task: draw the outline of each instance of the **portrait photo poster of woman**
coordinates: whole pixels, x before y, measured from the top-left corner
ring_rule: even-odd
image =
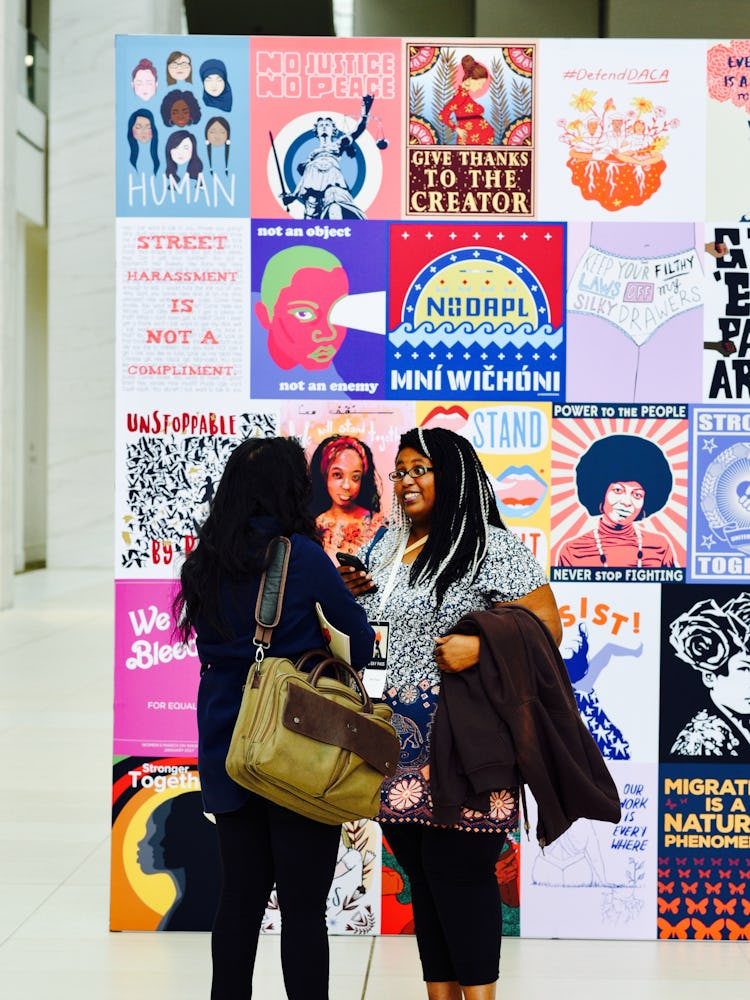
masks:
[[[388,478],[400,435],[414,424],[414,403],[357,400],[342,404],[328,399],[315,402],[283,402],[280,414],[281,432],[300,438],[312,466],[314,514],[328,530],[329,542],[325,547],[333,559],[337,550],[354,552],[372,536],[380,525],[387,522],[392,512],[393,490]],[[321,453],[327,444],[329,455],[335,454],[339,462],[328,461],[325,473],[321,468]],[[359,523],[352,523],[352,511],[358,511]],[[345,444],[343,451],[335,445],[338,439]],[[342,544],[333,546],[334,535]],[[373,494],[379,509],[373,510]],[[368,468],[372,456],[373,472]],[[368,489],[367,494],[359,485]]]

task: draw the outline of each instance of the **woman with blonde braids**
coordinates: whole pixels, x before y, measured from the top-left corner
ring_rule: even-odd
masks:
[[[513,601],[536,613],[558,643],[563,633],[556,604],[541,567],[516,535],[504,528],[489,480],[470,442],[444,428],[414,429],[402,435],[393,472],[396,524],[359,553],[368,562],[368,573],[343,567],[339,571],[367,611],[369,620],[388,623],[384,700],[394,708],[393,720],[402,741],[398,773],[385,782],[379,819],[389,846],[411,881],[416,936],[429,1000],[493,1000],[498,976],[502,924],[500,898],[495,869],[508,830],[517,825],[518,789],[501,787],[489,795],[489,811],[484,813],[463,808],[459,822],[451,827],[437,823],[433,815],[429,768],[431,726],[439,695],[441,671],[460,672],[478,663],[479,638],[450,632],[463,615]]]

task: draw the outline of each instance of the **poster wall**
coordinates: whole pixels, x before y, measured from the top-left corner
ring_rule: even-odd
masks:
[[[506,526],[524,541],[548,573],[565,627],[560,652],[582,717],[621,793],[622,820],[616,825],[579,821],[545,851],[517,833],[509,837],[496,865],[505,933],[536,937],[747,940],[750,923],[750,405],[750,205],[747,188],[750,40],[625,41],[621,40],[407,38],[124,36],[116,40],[116,516],[114,528],[115,624],[111,927],[115,929],[199,930],[210,928],[219,876],[214,829],[202,812],[195,713],[200,668],[194,644],[176,642],[171,614],[176,574],[193,547],[232,447],[249,436],[296,435],[310,460],[314,515],[326,552],[358,552],[393,516],[392,466],[401,433],[414,426],[449,428],[471,440],[485,468]],[[328,929],[335,934],[413,933],[410,886],[375,822],[345,824],[328,904]],[[272,893],[263,920],[264,933],[279,932],[279,910]]]

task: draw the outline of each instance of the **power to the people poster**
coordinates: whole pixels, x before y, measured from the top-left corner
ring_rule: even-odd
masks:
[[[504,525],[524,541],[548,573],[565,629],[559,653],[583,722],[610,769],[621,797],[622,819],[616,826],[579,820],[544,852],[526,835],[510,837],[495,866],[506,934],[526,936],[748,940],[750,729],[750,210],[747,191],[750,42],[742,39],[680,40],[441,38],[419,33],[407,38],[127,36],[116,39],[115,591],[112,888],[111,925],[118,930],[208,929],[219,880],[213,826],[201,807],[195,712],[200,666],[195,645],[177,641],[171,612],[176,578],[197,537],[234,444],[250,436],[298,436],[310,461],[311,509],[327,554],[362,551],[394,515],[391,472],[401,433],[413,426],[450,428],[472,442],[490,479]],[[410,886],[376,823],[346,824],[328,904],[329,931],[338,934],[413,933]],[[279,910],[272,893],[263,921],[264,932],[279,931]],[[538,806],[528,797],[532,832]]]

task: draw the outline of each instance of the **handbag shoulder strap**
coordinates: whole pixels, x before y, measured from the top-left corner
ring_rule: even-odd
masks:
[[[259,650],[269,645],[273,628],[278,624],[281,614],[291,546],[290,538],[278,535],[269,542],[266,552],[266,568],[262,574],[255,609],[256,630],[253,642]]]

